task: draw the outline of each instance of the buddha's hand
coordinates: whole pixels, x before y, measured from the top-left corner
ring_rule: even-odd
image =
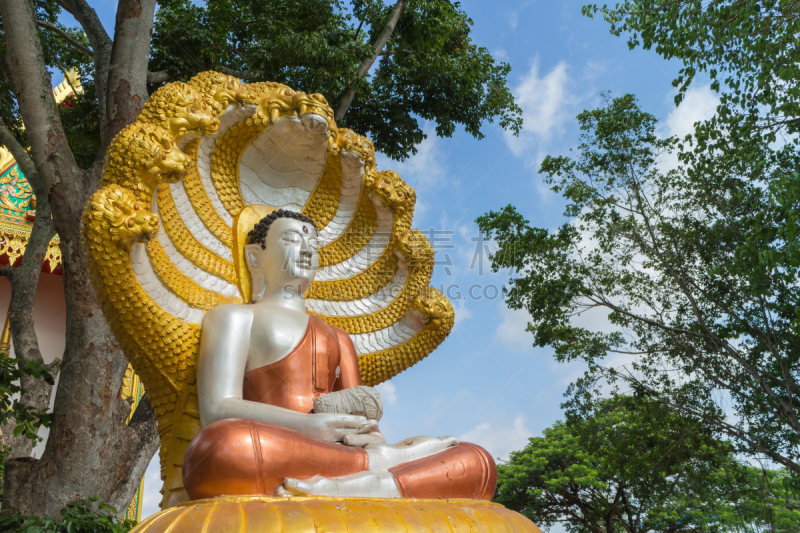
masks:
[[[378,431],[373,431],[368,433],[363,433],[349,434],[344,437],[343,443],[349,446],[358,447],[363,447],[370,445],[385,444],[387,439]]]
[[[368,433],[377,427],[377,421],[367,419],[366,417],[354,415],[319,413],[319,414],[308,414],[308,426],[304,432],[310,436],[333,442],[342,442],[347,435],[363,433]]]

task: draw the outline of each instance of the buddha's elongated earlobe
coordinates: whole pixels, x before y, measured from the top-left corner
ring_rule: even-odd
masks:
[[[251,302],[257,302],[262,299],[266,291],[266,278],[263,269],[264,251],[259,244],[250,244],[245,246],[245,257],[251,277]]]

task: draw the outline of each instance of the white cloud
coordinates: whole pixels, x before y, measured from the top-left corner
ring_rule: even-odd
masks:
[[[525,351],[531,348],[533,339],[532,334],[526,330],[530,317],[528,313],[524,310],[515,310],[509,309],[506,305],[501,303],[499,306],[499,313],[502,319],[493,336],[494,341],[504,345],[512,351],[517,352]]]
[[[506,461],[510,452],[524,448],[529,438],[533,436],[533,432],[526,427],[524,414],[520,413],[515,418],[511,424],[504,424],[496,422],[484,422],[458,436],[459,441],[475,443],[485,448],[497,460]]]
[[[397,403],[398,399],[396,386],[389,382],[383,382],[375,387],[380,394],[383,401],[387,404],[393,405]]]
[[[519,137],[514,137],[511,132],[504,132],[506,143],[515,155],[521,156],[539,148],[536,152],[541,152],[540,144],[555,132],[561,131],[566,121],[572,119],[574,115],[571,111],[577,102],[576,98],[570,95],[567,85],[570,80],[567,62],[561,61],[549,72],[541,77],[538,56],[533,62],[530,69],[517,86],[513,88],[515,100],[522,110],[524,120],[523,129]]]
[[[690,88],[686,93],[682,103],[671,111],[663,122],[661,132],[667,136],[673,135],[683,138],[688,134],[694,132],[694,123],[711,118],[715,114],[719,99],[718,95],[707,85]]]
[[[508,22],[511,29],[515,31],[518,26],[519,22],[521,13],[531,4],[536,0],[526,0],[528,1],[521,2],[517,4],[515,9],[508,14]]]
[[[675,136],[682,140],[688,134],[694,133],[694,123],[711,118],[716,111],[716,107],[719,103],[719,99],[716,93],[710,89],[710,85],[701,85],[703,86],[692,87],[687,91],[681,104],[677,107],[673,107],[671,112],[660,122],[657,132],[664,137]],[[676,168],[680,165],[677,153],[663,155],[658,167],[665,171]],[[674,97],[674,92],[671,92],[668,97],[671,104]]]
[[[465,300],[461,299],[456,302],[454,306],[455,318],[455,326],[461,325],[465,321],[473,317],[473,312],[467,308]]]
[[[378,154],[377,162],[379,171],[390,169],[399,173],[403,179],[418,191],[434,188],[444,183],[447,177],[444,163],[446,158],[441,148],[441,138],[437,137],[434,126],[427,123],[422,129],[427,136],[417,147],[417,153],[402,162],[392,160],[382,154]],[[415,211],[419,209],[419,201]]]
[[[587,329],[591,331],[603,333],[611,333],[620,329],[611,323],[608,317],[611,311],[605,307],[595,307],[576,314],[571,318],[570,323],[574,326]]]

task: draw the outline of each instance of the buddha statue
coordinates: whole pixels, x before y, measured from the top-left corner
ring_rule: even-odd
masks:
[[[488,451],[450,437],[415,437],[390,446],[379,431],[377,420],[362,416],[370,410],[351,409],[347,412],[316,412],[315,400],[349,390],[354,398],[378,394],[362,387],[356,351],[348,334],[307,313],[304,297],[318,270],[318,233],[312,220],[295,212],[278,210],[261,219],[249,233],[243,252],[251,278],[252,302],[217,306],[206,314],[202,323],[197,371],[197,385],[201,430],[191,442],[184,457],[182,472],[185,486],[192,500],[225,495],[307,496],[403,498],[443,498],[492,499],[496,483],[496,467]]]

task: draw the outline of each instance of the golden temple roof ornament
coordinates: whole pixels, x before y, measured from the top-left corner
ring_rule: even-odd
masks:
[[[25,251],[35,217],[36,204],[30,184],[22,173],[13,156],[6,147],[0,145],[0,264],[15,264],[20,260]],[[64,80],[52,90],[56,104],[61,104],[76,91],[80,93],[83,89],[77,71],[67,71]],[[60,273],[61,256],[58,235],[51,240],[47,250],[43,270],[50,273]]]

